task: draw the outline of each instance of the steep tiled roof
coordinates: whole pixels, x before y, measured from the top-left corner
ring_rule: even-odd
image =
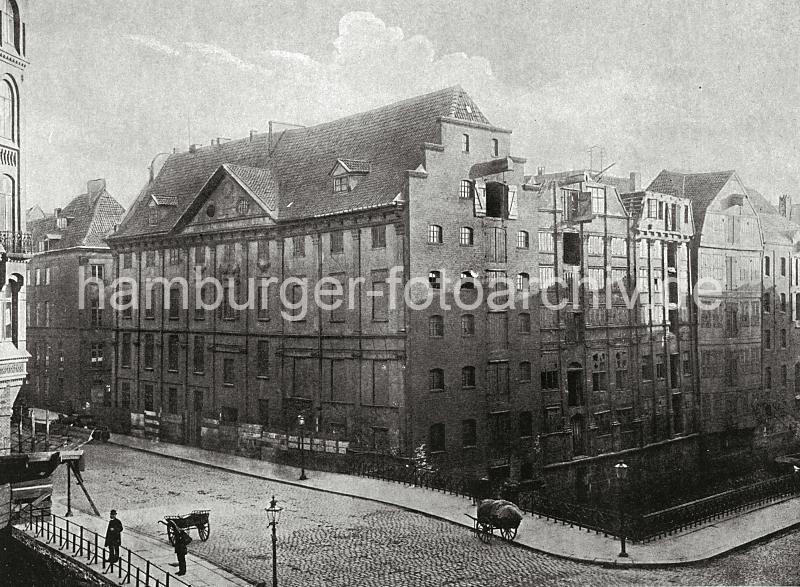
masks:
[[[795,233],[800,232],[800,226],[779,214],[778,210],[770,203],[766,199],[763,195],[756,190],[751,188],[746,188],[748,197],[759,217],[761,224],[764,241],[768,243],[775,244],[789,245],[793,242]]]
[[[636,192],[624,193],[620,195],[625,208],[632,220],[637,221],[639,220],[643,207],[643,203],[647,192],[643,191]]]
[[[271,139],[269,134],[257,134],[248,139],[236,140],[169,156],[152,185],[139,196],[115,236],[123,237],[146,233],[168,233],[212,174],[224,163],[234,165],[229,169],[248,185],[252,184],[275,209],[279,221],[333,214],[391,204],[404,185],[406,171],[416,169],[423,162],[422,143],[440,143],[439,118],[454,117],[465,121],[488,124],[487,120],[462,88],[456,86],[312,127],[289,129]],[[352,191],[333,194],[329,172],[338,159],[369,161],[370,171]],[[179,202],[174,210],[168,210],[157,226],[150,226],[144,204],[147,192],[175,196]],[[267,169],[269,174],[256,174],[255,169]]]
[[[735,173],[733,170],[704,173],[693,173],[689,174],[662,170],[656,178],[652,181],[647,190],[691,199],[693,209],[695,230],[698,231],[702,228],[706,210],[713,200]]]
[[[271,210],[275,209],[277,204],[278,186],[269,169],[262,169],[231,164],[226,164],[225,168],[231,173],[257,197],[265,206]]]
[[[152,197],[155,203],[160,206],[176,206],[179,200],[174,196],[170,196],[154,194],[153,193]]]
[[[44,236],[58,234],[61,238],[57,248],[64,248],[80,246],[95,247],[106,247],[105,237],[121,219],[125,210],[104,188],[97,193],[88,193],[77,196],[61,211],[60,217],[66,218],[67,225],[62,229],[57,227],[57,219],[54,215],[40,220],[29,222],[28,229],[32,235],[33,242],[38,243]]]
[[[357,160],[353,159],[339,159],[338,161],[345,166],[348,171],[356,173],[367,173],[371,170],[370,163],[366,161]]]

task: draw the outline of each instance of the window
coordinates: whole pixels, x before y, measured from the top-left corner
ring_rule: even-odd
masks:
[[[333,192],[336,193],[345,192],[349,190],[349,182],[347,176],[339,176],[333,178]]]
[[[517,248],[524,249],[528,249],[530,245],[530,239],[528,231],[519,231],[517,234]]]
[[[269,367],[269,340],[259,340],[257,344],[257,376],[259,377],[268,378],[270,370]]]
[[[787,260],[785,257],[781,257],[780,260],[780,272],[781,276],[786,276],[787,266]]]
[[[119,406],[125,410],[130,410],[130,382],[121,382],[120,388],[119,401]]]
[[[590,187],[591,196],[592,214],[605,214],[605,189],[601,187]]]
[[[194,252],[195,264],[201,266],[205,265],[206,261],[206,248],[203,244],[194,248]],[[262,243],[259,241],[259,250]]]
[[[222,406],[220,409],[220,417],[221,423],[234,424],[238,422],[238,409],[232,407]]]
[[[444,452],[446,447],[445,440],[445,424],[441,423],[437,423],[430,426],[429,435],[429,446],[431,452]]]
[[[16,104],[14,93],[9,83],[4,81],[0,86],[0,136],[9,139],[14,139]],[[3,36],[5,41],[6,16],[7,15],[3,14]]]
[[[249,209],[249,202],[245,199],[240,199],[237,205],[237,211],[238,215],[242,216],[247,214]]]
[[[102,367],[103,359],[103,343],[93,343],[91,346],[91,361],[92,367]],[[63,363],[63,350],[60,358],[60,362]]]
[[[441,273],[438,271],[430,271],[429,274],[429,284],[432,289],[441,289]]]
[[[498,139],[492,139],[491,142],[491,153],[493,157],[498,157],[499,155],[499,143]]]
[[[386,226],[375,226],[371,228],[371,241],[373,249],[384,248],[386,247]]]
[[[18,16],[13,4],[8,0],[4,0],[0,5],[2,8],[2,41],[3,45],[19,50],[17,31],[15,27]]]
[[[477,273],[471,270],[468,270],[461,273],[459,285],[460,289],[469,290],[475,290],[475,282],[477,278]]]
[[[465,314],[461,316],[461,330],[462,336],[473,336],[475,333],[475,327],[474,316],[470,314]]]
[[[781,385],[785,388],[788,384],[788,375],[787,366],[785,365],[781,365]]]
[[[781,348],[787,348],[787,333],[786,329],[781,329],[780,335],[781,339]]]
[[[50,285],[51,281],[51,269],[52,268],[49,267],[45,268],[45,285]]]
[[[216,295],[216,291],[213,285],[209,283],[205,283],[202,287],[201,291],[200,291],[202,303],[207,307],[212,306]],[[198,304],[194,311],[194,320],[205,320],[205,311],[202,305]]]
[[[176,248],[169,248],[169,264],[174,265],[179,264],[181,260],[180,249]]]
[[[611,411],[602,411],[594,414],[594,421],[597,428],[597,432],[598,436],[602,436],[611,434]]]
[[[232,358],[223,358],[223,383],[227,385],[233,385],[235,382],[235,360]]]
[[[529,313],[523,312],[518,315],[518,332],[521,334],[529,334],[531,331],[531,317]]]
[[[429,371],[429,390],[433,392],[439,392],[444,391],[444,373],[442,369],[436,368]]]
[[[334,254],[337,253],[342,253],[344,249],[343,241],[344,239],[344,231],[335,231],[330,234],[330,253]]]
[[[532,378],[531,371],[531,363],[527,361],[519,362],[519,381],[523,383],[527,383],[531,382]]]
[[[172,285],[169,292],[169,320],[178,320],[180,315],[181,305],[181,290],[179,285]]]
[[[144,336],[144,352],[143,361],[145,369],[154,369],[154,335],[151,333],[145,333]]]
[[[592,385],[593,391],[605,391],[607,388],[607,359],[605,353],[594,353],[592,358],[593,362]]]
[[[765,330],[764,333],[764,345],[765,349],[771,349],[771,331],[769,330]]]
[[[460,184],[459,193],[459,199],[471,199],[473,194],[473,183],[469,180],[461,180]]]
[[[174,387],[170,387],[168,390],[168,413],[173,414],[178,414],[178,390]]]
[[[205,337],[196,335],[194,338],[193,359],[193,373],[204,373],[205,369]]]
[[[647,199],[648,208],[647,217],[650,218],[656,218],[658,205],[657,201],[653,199]]]
[[[157,225],[159,221],[159,212],[157,206],[153,205],[149,209],[148,221],[150,225]]]
[[[766,255],[765,254],[764,263],[764,274],[768,276],[770,275],[771,265],[771,260],[770,256]]]
[[[682,356],[683,376],[689,376],[692,374],[692,370],[690,357],[690,353],[687,351],[682,351]]]
[[[517,291],[524,292],[528,291],[530,278],[528,273],[521,273],[516,276],[516,287]]]
[[[99,299],[92,299],[90,303],[90,320],[92,325],[96,327],[101,325],[102,321],[103,310],[100,307]],[[45,318],[46,324],[49,324],[49,302],[45,302]]]
[[[50,302],[45,300],[44,305],[44,326],[50,326],[50,320],[51,316],[50,309]],[[99,312],[98,304],[98,300],[91,300],[92,316],[92,323],[95,324],[95,319],[96,312]]]
[[[475,447],[477,444],[476,420],[472,419],[462,420],[462,447],[466,448],[471,447]]]
[[[770,293],[766,291],[763,295],[763,311],[767,313],[771,312],[771,300]]]
[[[469,153],[470,149],[470,138],[469,134],[463,134],[462,137],[461,145],[461,149],[463,153]]]
[[[555,390],[559,389],[559,372],[557,366],[548,366],[548,367],[540,372],[541,384],[541,388],[544,390]]]
[[[296,236],[292,238],[292,246],[293,256],[297,258],[305,256],[305,236]]]
[[[524,438],[533,436],[533,424],[532,413],[529,411],[523,411],[519,413],[519,436]]]
[[[434,315],[429,318],[429,337],[442,337],[444,333],[443,317],[439,315]]]
[[[784,313],[786,312],[787,302],[787,298],[785,293],[781,293],[780,296],[780,311]]]
[[[121,360],[120,358],[121,366],[126,368],[131,366],[132,346],[131,337],[131,333],[123,333],[122,337]]]
[[[257,296],[257,321],[270,321],[269,304],[269,283],[265,282],[258,283]]]
[[[641,363],[641,374],[642,380],[648,381],[653,379],[653,374],[652,355],[643,355]]]
[[[466,366],[462,368],[462,388],[471,388],[475,387],[475,368],[472,366]]]
[[[155,267],[156,263],[156,251],[150,250],[145,252],[145,267]]]
[[[664,355],[660,353],[656,355],[656,375],[658,379],[666,379],[666,371],[664,359]]]
[[[473,229],[469,227],[461,227],[460,232],[460,242],[459,240],[461,246],[474,246]]]
[[[580,265],[581,255],[580,235],[577,233],[563,233],[563,262],[572,265]]]
[[[90,267],[91,277],[96,279],[103,280],[104,278],[104,265],[96,264],[91,264]]]
[[[388,270],[384,269],[380,269],[371,271],[372,293],[372,322],[387,322],[389,318],[390,295],[389,288],[390,285],[388,280],[389,274]],[[343,302],[342,307],[346,306]]]
[[[442,227],[438,225],[429,225],[428,232],[428,244],[442,244],[443,241],[442,236]]]
[[[764,384],[766,389],[771,389],[772,385],[772,382],[771,367],[767,366],[769,367],[765,367],[764,376]]]
[[[179,363],[179,336],[174,334],[168,336],[168,370],[170,371],[177,372]]]
[[[617,351],[615,354],[615,386],[618,390],[627,388],[627,374],[628,364],[626,351]]]
[[[555,248],[555,242],[553,234],[549,232],[539,232],[538,234],[539,250],[542,252],[554,252]]]
[[[604,238],[601,236],[597,236],[593,235],[588,237],[587,247],[589,255],[603,255],[605,247],[604,244]]]

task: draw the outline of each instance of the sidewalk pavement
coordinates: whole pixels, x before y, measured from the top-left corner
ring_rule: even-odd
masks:
[[[800,525],[800,498],[792,498],[644,544],[627,544],[628,559],[618,557],[620,546],[616,539],[573,527],[568,524],[525,515],[514,543],[548,555],[589,563],[627,567],[658,567],[687,564],[708,560]],[[113,433],[110,442],[133,449],[167,457],[295,486],[379,502],[472,528],[473,523],[465,514],[475,514],[475,507],[468,498],[382,480],[305,469],[309,479],[298,482],[300,470],[294,467],[181,445],[157,442]]]
[[[177,558],[173,548],[166,539],[160,540],[142,535],[125,528],[122,535],[122,545],[129,550],[157,567],[174,575],[177,571]],[[197,587],[236,587],[251,586],[249,582],[239,578],[207,561],[190,553],[186,555],[187,565],[187,574],[181,577],[175,577],[190,585]],[[68,521],[98,533],[101,537],[105,536],[108,520],[86,514],[75,510]],[[115,583],[120,583],[116,570],[106,575],[102,573],[102,562],[97,563],[94,567],[88,564],[84,557],[73,556],[71,548],[58,549],[57,544],[50,544],[57,551]],[[18,524],[15,528],[34,538],[34,532],[25,529],[25,524]],[[36,540],[46,545],[46,540],[40,536]]]

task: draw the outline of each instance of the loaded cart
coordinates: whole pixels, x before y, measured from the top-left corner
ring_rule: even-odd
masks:
[[[480,502],[477,509],[477,517],[465,513],[474,523],[473,531],[483,542],[488,542],[493,534],[495,529],[499,530],[501,537],[512,542],[516,535],[523,516],[522,512],[514,503],[504,500],[487,499]]]
[[[177,530],[178,529],[188,532],[189,528],[196,528],[199,536],[202,541],[206,541],[210,534],[210,510],[195,510],[188,514],[180,516],[165,516],[165,521],[159,521],[166,524],[169,541],[174,547]]]

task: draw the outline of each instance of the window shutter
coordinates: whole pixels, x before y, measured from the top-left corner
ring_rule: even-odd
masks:
[[[591,221],[593,217],[592,208],[592,201],[591,192],[579,192],[577,198],[577,206],[576,215],[571,221],[578,223]]]
[[[475,217],[486,217],[486,186],[484,180],[476,180],[474,184],[474,213]]]
[[[508,219],[518,219],[517,191],[517,186],[508,186]]]

